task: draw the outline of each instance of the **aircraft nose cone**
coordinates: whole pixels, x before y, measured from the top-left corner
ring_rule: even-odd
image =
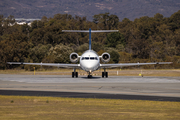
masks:
[[[86,63],[84,67],[85,70],[86,68],[86,71],[90,71],[91,70],[92,71],[96,69],[97,69],[98,66],[97,63],[90,61]]]
[[[87,64],[86,65],[87,68],[91,68],[95,66],[94,65],[89,63]]]

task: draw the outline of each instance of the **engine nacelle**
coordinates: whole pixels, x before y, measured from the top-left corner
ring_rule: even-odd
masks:
[[[70,56],[70,61],[74,63],[77,63],[79,59],[79,55],[76,53],[71,53]]]
[[[110,60],[110,54],[106,52],[102,54],[101,57],[101,61],[105,63],[109,62]]]

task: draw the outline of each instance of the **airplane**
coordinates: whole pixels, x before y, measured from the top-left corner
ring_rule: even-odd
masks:
[[[78,72],[76,72],[76,69],[81,69],[87,72],[88,74],[87,78],[92,78],[92,72],[97,70],[100,69],[104,69],[104,71],[102,73],[102,78],[106,77],[107,79],[108,77],[108,72],[105,70],[108,68],[114,68],[128,66],[134,66],[147,65],[164,64],[170,64],[173,62],[161,62],[143,63],[125,63],[107,64],[102,64],[101,65],[100,60],[104,63],[106,63],[110,61],[110,54],[106,52],[105,52],[100,56],[98,56],[98,55],[95,51],[91,49],[91,33],[106,32],[118,32],[118,30],[91,30],[91,28],[88,29],[90,30],[62,30],[62,32],[84,32],[89,33],[89,50],[85,51],[80,57],[77,53],[74,52],[70,54],[70,61],[73,63],[77,63],[79,60],[79,64],[72,64],[54,63],[33,63],[15,62],[7,62],[7,64],[17,64],[32,65],[36,65],[53,66],[65,68],[73,68],[74,70],[72,73],[72,78],[76,77],[77,79],[78,75]]]

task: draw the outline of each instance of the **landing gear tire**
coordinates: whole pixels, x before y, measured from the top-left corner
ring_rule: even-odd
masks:
[[[108,72],[105,72],[105,75],[107,79],[108,77]]]
[[[78,77],[78,72],[72,72],[72,78],[76,77],[77,79]]]
[[[102,78],[104,78],[104,72],[102,72]]]
[[[102,72],[102,78],[106,77],[107,79],[108,77],[108,72]]]
[[[74,72],[72,72],[72,78],[74,78]]]
[[[78,78],[78,72],[74,72],[76,73],[76,78]]]

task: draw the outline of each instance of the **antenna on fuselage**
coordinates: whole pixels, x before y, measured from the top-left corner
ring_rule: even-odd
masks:
[[[91,28],[88,29],[90,30],[62,30],[62,32],[89,32],[89,50],[91,50],[91,33],[104,32],[118,32],[118,30],[91,30]]]

